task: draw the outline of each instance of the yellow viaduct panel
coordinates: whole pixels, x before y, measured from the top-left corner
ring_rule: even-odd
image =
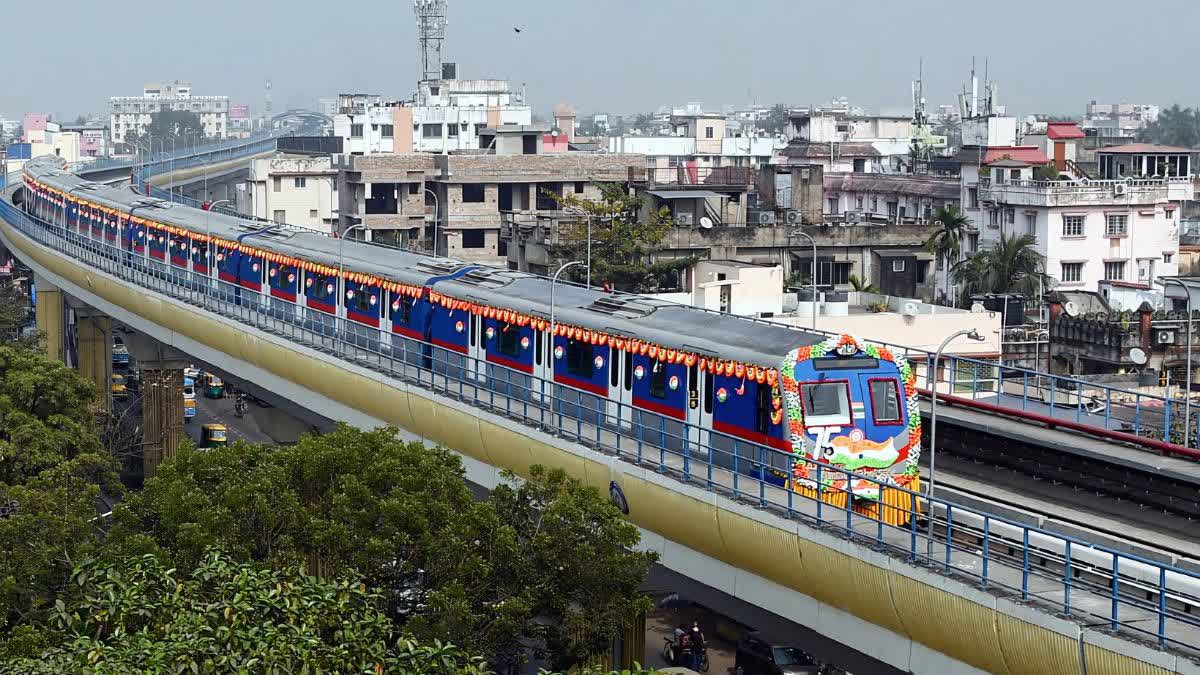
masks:
[[[1080,675],[1200,673],[1180,658],[1093,631],[891,559],[872,550],[768,514],[756,513],[710,493],[692,494],[639,474],[636,470],[615,470],[598,452],[566,450],[555,438],[525,427],[509,428],[425,391],[317,358],[321,354],[211,315],[201,309],[130,286],[102,272],[83,267],[39,245],[0,218],[0,230],[11,249],[25,261],[147,321],[264,370],[333,401],[446,446],[483,463],[525,476],[533,463],[559,468],[604,492],[615,479],[627,497],[632,522],[667,539],[839,609],[980,670],[1009,675],[1076,674]]]

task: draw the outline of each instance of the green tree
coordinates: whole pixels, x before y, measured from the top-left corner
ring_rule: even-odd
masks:
[[[940,260],[942,268],[949,271],[958,260],[961,254],[962,240],[965,228],[970,224],[970,220],[953,206],[943,206],[936,210],[931,221],[938,229],[925,241],[924,248]],[[946,281],[945,296],[947,301],[951,301],[951,294],[949,288],[950,274],[946,273]]]
[[[1162,110],[1157,120],[1140,131],[1137,139],[1142,142],[1155,143],[1188,148],[1194,148],[1200,145],[1200,109],[1188,107],[1183,108],[1177,103],[1170,107]]]
[[[25,346],[0,345],[0,653],[23,653],[39,644],[38,631],[74,564],[97,545],[93,523],[100,494],[116,495],[121,491],[115,461],[104,450],[93,427],[94,391],[91,384],[67,367]]]
[[[546,644],[564,663],[617,635],[612,618],[644,603],[638,588],[654,556],[630,551],[638,533],[602,495],[560,475],[536,471],[534,481],[497,490],[490,501],[477,502],[464,481],[460,460],[449,451],[396,440],[394,428],[365,432],[343,426],[330,435],[303,438],[297,446],[280,448],[240,444],[202,452],[185,448],[136,494],[115,509],[114,522],[105,544],[109,559],[155,553],[182,570],[196,565],[210,545],[220,548],[239,561],[258,561],[282,570],[304,562],[323,577],[357,571],[379,593],[384,612],[420,640],[447,639],[504,666],[522,662],[529,644]],[[545,617],[561,618],[578,631],[568,640],[545,626]],[[529,529],[529,504],[554,514],[553,520]],[[580,625],[574,611],[593,620]]]
[[[990,293],[1016,293],[1034,297],[1045,284],[1044,257],[1037,249],[1037,238],[1030,234],[1014,235],[1001,234],[1000,239],[991,246],[960,262],[951,269],[950,276],[955,283],[960,285],[962,296]]]
[[[666,206],[643,215],[645,199],[631,194],[621,183],[600,183],[601,196],[597,199],[587,198],[576,194],[560,195],[549,193],[563,209],[583,214],[576,221],[560,226],[557,254],[566,260],[587,260],[588,220],[591,225],[591,280],[597,285],[608,282],[618,289],[633,292],[646,292],[661,286],[666,274],[691,264],[691,259],[670,260],[654,266],[649,263],[651,254],[659,248],[674,223]],[[580,281],[587,272],[582,269],[573,269],[568,272]]]
[[[878,294],[880,289],[868,281],[855,275],[849,275],[848,281],[852,289],[857,292]]]
[[[356,578],[322,579],[294,570],[273,570],[238,562],[217,551],[211,551],[189,572],[182,574],[154,556],[141,556],[106,565],[91,560],[77,568],[68,598],[57,603],[52,635],[53,646],[35,658],[0,661],[0,672],[24,673],[259,672],[372,672],[480,674],[489,672],[481,659],[466,656],[460,648],[436,642],[422,644],[396,634],[392,622],[380,608],[380,598]]]

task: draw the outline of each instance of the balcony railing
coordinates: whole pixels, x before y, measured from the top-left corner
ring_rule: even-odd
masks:
[[[978,185],[980,202],[1050,206],[1083,205],[1090,203],[1110,203],[1116,200],[1138,203],[1150,203],[1171,199],[1181,200],[1194,198],[1193,177],[1144,178],[1116,180],[1015,180],[999,182],[987,177],[980,177]]]
[[[714,187],[751,186],[757,183],[758,170],[753,167],[712,167],[679,165],[674,167],[649,167],[645,169],[645,180],[648,185],[704,185]]]

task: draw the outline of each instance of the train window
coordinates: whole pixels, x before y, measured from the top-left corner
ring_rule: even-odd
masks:
[[[544,339],[544,332],[538,329],[535,333],[535,357],[537,365],[542,365],[543,361]]]
[[[661,362],[656,360],[652,365],[649,384],[649,394],[655,398],[666,399],[666,394],[667,370],[666,365]]]
[[[901,416],[898,387],[894,379],[877,378],[869,380],[869,393],[873,417],[876,424],[895,424],[901,422]]]
[[[326,304],[333,293],[331,289],[332,285],[332,279],[324,277],[320,275],[310,273],[313,283],[311,287],[312,295],[313,299]]]
[[[501,329],[498,336],[498,342],[499,352],[503,355],[508,357],[515,358],[519,356],[520,346],[519,347],[521,328],[506,323]]]
[[[593,376],[593,345],[569,339],[566,351],[567,373],[572,376],[589,379]]]
[[[770,421],[771,407],[771,389],[767,386],[760,384],[755,386],[757,391],[755,416],[756,422],[756,430],[760,433],[767,433],[771,425]]]
[[[373,294],[377,294],[378,291],[368,286],[360,286],[352,292],[354,293],[353,297],[348,299],[348,304],[354,311],[365,314],[371,314],[374,308],[370,301]]]
[[[632,351],[626,351],[624,354],[624,389],[631,392],[632,386],[633,356]]]
[[[689,383],[688,384],[690,395],[695,396],[698,392],[698,386],[699,384],[697,376],[698,371],[697,367],[694,363],[688,370]]]
[[[714,377],[711,371],[706,370],[705,375],[704,409],[704,413],[713,413]]]
[[[844,380],[814,383],[801,385],[801,400],[804,411],[804,422],[807,427],[833,426],[849,426],[852,422],[851,418],[848,383]]]
[[[481,320],[480,317],[473,315],[469,315],[469,322],[470,326],[469,331],[469,343],[471,347],[476,346],[477,342],[477,323]]]
[[[610,386],[615,389],[620,386],[618,362],[612,358],[613,350],[610,350],[610,357],[608,361],[610,380]]]
[[[398,304],[398,309],[393,310],[393,321],[398,321],[407,325],[411,320],[413,307],[416,300],[408,295],[397,298]]]

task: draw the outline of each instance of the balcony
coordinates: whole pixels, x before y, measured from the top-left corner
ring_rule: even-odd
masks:
[[[561,224],[578,222],[578,216],[561,210],[546,210],[537,212],[525,211],[501,211],[500,239],[514,243],[535,244],[546,246],[558,245],[559,240],[559,229]]]
[[[645,181],[648,187],[663,185],[693,185],[709,187],[736,187],[743,188],[756,185],[758,174],[757,168],[732,166],[724,167],[710,167],[682,165],[673,167],[649,167],[645,169]]]
[[[1163,179],[1092,180],[1064,181],[1019,180],[996,183],[985,177],[981,177],[978,185],[980,202],[984,204],[999,204],[1016,206],[1049,207],[1070,207],[1151,204],[1167,201],[1191,200],[1194,195],[1193,177],[1174,177]]]

